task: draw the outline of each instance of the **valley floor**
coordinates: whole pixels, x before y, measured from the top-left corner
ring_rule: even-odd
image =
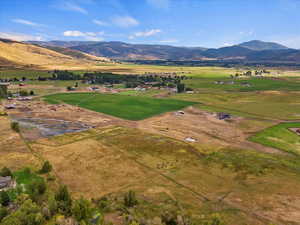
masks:
[[[300,136],[289,137],[282,122],[297,122],[297,129],[300,121],[299,112],[299,92],[291,83],[299,81],[289,77],[287,89],[274,91],[274,86],[278,85],[277,81],[270,83],[264,80],[257,86],[252,86],[253,90],[246,92],[242,90],[228,90],[223,86],[213,85],[215,79],[228,79],[228,74],[209,80],[210,86],[196,87],[193,94],[170,94],[163,90],[152,90],[141,92],[120,89],[114,96],[119,99],[128,99],[134,96],[135,99],[151,98],[152,103],[162,99],[167,101],[171,99],[175,102],[189,101],[194,104],[183,104],[178,108],[159,111],[136,120],[126,120],[109,113],[105,114],[88,107],[79,107],[77,103],[60,101],[50,104],[43,100],[45,95],[56,93],[65,93],[65,86],[75,81],[61,82],[59,86],[55,82],[29,83],[22,87],[13,84],[10,90],[33,89],[39,95],[30,101],[18,101],[15,109],[6,110],[9,116],[0,115],[0,167],[7,166],[14,170],[26,167],[39,168],[42,163],[47,160],[53,165],[53,171],[59,183],[67,185],[76,198],[83,196],[90,199],[95,199],[111,194],[124,193],[130,190],[134,190],[145,199],[156,203],[161,207],[171,200],[182,211],[197,218],[217,213],[221,216],[225,223],[230,225],[259,224],[293,225],[300,224],[300,156],[288,150],[299,150]],[[208,74],[203,77],[192,74],[195,86],[207,83]],[[107,214],[105,218],[117,225],[123,223],[117,215]],[[17,121],[21,128],[20,135],[10,129],[11,121]],[[218,119],[217,112],[226,112],[231,114],[231,118],[224,120]],[[82,85],[78,91],[80,95],[86,91],[86,85]],[[266,140],[272,140],[275,145],[266,144]],[[3,106],[12,102],[5,100]],[[126,107],[118,101],[117,106]],[[235,84],[234,88],[240,88],[240,84]],[[105,93],[104,97],[109,98],[110,94]],[[0,112],[5,111],[2,106]],[[187,84],[193,81],[188,79]]]

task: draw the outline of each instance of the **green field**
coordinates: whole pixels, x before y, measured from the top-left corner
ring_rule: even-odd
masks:
[[[11,79],[15,78],[20,79],[23,77],[25,77],[28,79],[37,79],[39,76],[44,77],[52,77],[52,74],[47,71],[29,70],[0,70],[0,79]]]
[[[57,94],[46,96],[44,99],[48,102],[53,104],[57,104],[62,102],[95,111],[130,120],[141,120],[152,116],[170,111],[178,110],[196,103],[186,101],[170,99],[158,99],[146,97],[135,96],[131,96],[108,94],[80,93],[72,93],[70,94]]]
[[[268,128],[262,131],[251,137],[250,138],[251,141],[259,143],[268,146],[283,150],[284,151],[299,155],[300,155],[300,136],[298,135],[294,132],[288,129],[291,128],[300,128],[300,122],[292,122],[290,123],[282,123],[278,125]]]
[[[212,76],[208,77],[204,76],[192,76],[192,79],[185,80],[184,83],[189,87],[198,89],[213,90],[234,91],[248,92],[255,91],[280,90],[285,91],[300,91],[300,83],[298,79],[285,77],[284,79],[259,78],[255,77],[251,78],[246,78],[232,79],[227,75],[226,77],[225,75],[222,77]],[[215,84],[216,81],[222,81],[226,84]],[[230,81],[234,81],[234,84],[229,84]],[[248,83],[251,86],[242,85]]]

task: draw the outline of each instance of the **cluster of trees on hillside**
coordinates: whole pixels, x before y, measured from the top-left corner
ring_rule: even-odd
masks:
[[[21,179],[24,183],[22,185],[18,184],[15,188],[0,192],[0,224],[3,225],[103,225],[113,225],[112,221],[105,221],[104,216],[106,213],[121,216],[123,225],[150,225],[154,224],[161,225],[208,225],[223,224],[220,215],[212,214],[199,220],[195,220],[179,210],[175,203],[170,203],[166,210],[163,205],[152,205],[144,199],[139,199],[134,191],[104,196],[98,199],[89,200],[82,197],[74,199],[68,189],[66,185],[57,185],[55,178],[51,173],[52,167],[50,163],[46,161],[39,170],[35,172],[28,168],[18,171],[14,173],[9,169],[5,167],[0,172],[0,177],[5,177],[9,176],[14,177],[17,181]]]
[[[78,74],[76,74],[72,72],[66,70],[64,71],[55,70],[53,74],[52,75],[52,79],[55,80],[80,80],[81,78],[82,77]]]

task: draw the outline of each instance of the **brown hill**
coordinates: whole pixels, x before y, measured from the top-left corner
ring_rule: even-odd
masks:
[[[107,62],[110,60],[103,57],[99,57],[93,56],[74,50],[69,50],[64,48],[60,48],[55,50],[48,49],[43,47],[26,43],[18,42],[4,39],[0,39],[0,67],[28,67],[50,69],[55,68],[59,69],[68,68],[77,68],[86,67],[93,64],[103,62]]]

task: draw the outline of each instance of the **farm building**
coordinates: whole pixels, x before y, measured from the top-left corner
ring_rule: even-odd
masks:
[[[12,186],[13,182],[12,178],[9,176],[5,177],[0,177],[0,190],[3,189],[8,188]]]
[[[0,83],[0,98],[6,98],[7,96],[7,88],[9,84],[7,83]]]

